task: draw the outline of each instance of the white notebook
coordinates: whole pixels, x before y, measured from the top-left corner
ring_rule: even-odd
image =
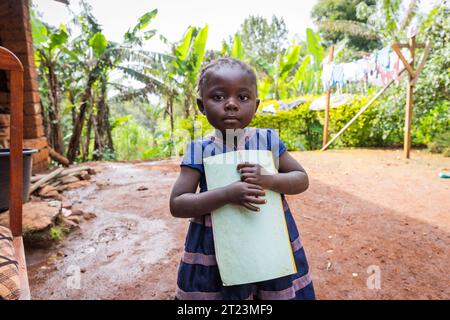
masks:
[[[228,204],[212,212],[212,222],[216,254],[220,275],[224,286],[258,282],[277,278],[296,273],[296,267],[291,246],[280,193],[265,189],[267,203],[263,205],[256,205],[261,209],[257,213],[239,205]],[[243,162],[258,163],[271,174],[277,173],[271,151],[265,150],[239,150],[205,158],[204,165],[208,190],[226,186],[241,179],[236,168],[238,164]]]

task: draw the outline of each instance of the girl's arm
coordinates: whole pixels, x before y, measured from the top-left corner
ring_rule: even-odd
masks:
[[[184,166],[181,169],[180,175],[175,184],[170,197],[170,209],[171,213],[174,217],[187,218],[204,215],[229,203],[241,205],[253,211],[259,211],[259,209],[249,203],[260,204],[266,203],[264,199],[259,197],[266,195],[263,188],[257,185],[240,181],[224,187],[200,193],[196,193],[197,187],[201,176],[200,171]]]
[[[245,163],[247,164],[239,164],[237,167],[241,174],[241,180],[250,183],[260,186],[265,189],[269,189],[284,194],[298,194],[307,190],[309,186],[309,180],[307,174],[301,165],[286,151],[279,157],[279,173],[270,175],[264,174],[261,172],[263,171],[260,165]]]

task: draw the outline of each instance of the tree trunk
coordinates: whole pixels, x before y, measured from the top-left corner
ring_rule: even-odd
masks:
[[[170,134],[171,138],[171,142],[173,142],[174,138],[174,123],[173,106],[173,97],[172,95],[169,99],[168,103],[169,103],[168,107],[169,111],[170,121],[170,130],[171,130]]]
[[[106,76],[103,76],[101,84],[100,93],[97,105],[96,128],[95,135],[96,133],[93,158],[95,160],[99,160],[103,159],[103,154],[106,150],[109,153],[113,153],[114,149],[111,132],[111,128],[109,120],[109,107],[107,103],[107,81]]]
[[[71,163],[75,160],[79,152],[80,140],[86,114],[92,94],[92,86],[95,81],[94,72],[92,72],[89,76],[82,98],[78,114],[77,115],[75,123],[74,123],[72,135],[69,144],[67,155],[67,157]]]
[[[45,107],[44,109],[44,103],[43,105],[42,100],[39,101],[41,107],[43,118],[44,133],[45,135],[48,139],[49,141],[50,133],[50,128],[48,110],[47,111]],[[51,146],[50,140],[49,143]]]
[[[86,133],[86,138],[85,145],[82,151],[83,155],[82,157],[83,161],[84,162],[88,160],[89,154],[89,150],[91,138],[91,132],[93,121],[93,116],[92,111],[88,119]]]
[[[184,115],[186,119],[188,119],[190,115],[190,109],[189,98],[186,98],[185,102],[184,100]]]
[[[107,122],[106,120],[107,128],[107,146],[111,153],[113,153],[115,152],[114,147],[112,136],[112,130],[111,125],[109,119],[109,106],[106,102],[105,106],[106,110],[106,116]]]
[[[71,109],[72,123],[73,125],[76,121],[76,115],[75,99],[74,95],[73,90],[69,89],[68,94],[68,99],[71,104]]]
[[[54,150],[62,154],[64,153],[64,147],[62,130],[60,122],[59,102],[59,86],[54,68],[54,67],[50,62],[47,65],[47,75],[46,73],[48,87],[49,109],[48,107],[49,133],[49,137],[50,143]]]

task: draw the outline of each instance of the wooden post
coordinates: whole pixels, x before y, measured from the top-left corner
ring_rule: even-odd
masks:
[[[404,139],[404,152],[405,158],[410,159],[411,139],[411,133],[410,135],[413,112],[413,91],[414,85],[412,84],[415,77],[414,72],[413,74],[409,73],[407,85],[406,99],[405,116]],[[409,64],[414,71],[414,65],[415,43],[415,35],[409,39],[409,48],[411,56],[411,60]]]
[[[411,128],[413,113],[413,92],[414,86],[423,68],[430,49],[430,43],[428,40],[424,45],[423,43],[419,44],[415,42],[415,35],[409,38],[408,44],[403,44],[395,43],[391,45],[392,48],[399,58],[403,63],[409,74],[408,78],[406,94],[405,119],[404,132],[404,152],[405,158],[410,158],[411,142]],[[417,69],[414,69],[415,53],[415,48],[425,48]],[[401,52],[400,48],[408,48],[411,55],[411,60],[408,62]]]
[[[0,69],[10,71],[10,160],[10,187],[9,204],[10,226],[13,236],[18,237],[22,236],[22,224],[23,186],[23,156],[22,152],[23,142],[23,66],[19,59],[10,51],[0,46]]]
[[[23,195],[23,155],[22,151],[23,137],[23,71],[12,70],[10,74],[11,75],[10,88],[10,166],[10,197],[9,202],[10,222],[10,226],[13,236],[22,236],[22,217]]]
[[[330,105],[331,91],[331,87],[327,90],[326,97],[326,102],[324,120],[323,139],[323,146],[325,146],[328,142],[328,135],[329,115]],[[330,64],[333,60],[334,52],[334,47],[333,44],[330,48],[328,61]]]

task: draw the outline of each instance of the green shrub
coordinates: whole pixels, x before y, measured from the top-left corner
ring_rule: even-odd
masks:
[[[134,160],[143,158],[143,153],[151,147],[154,137],[150,133],[148,129],[138,124],[132,116],[128,116],[127,118],[124,118],[120,125],[114,127],[112,134],[114,143],[115,153],[118,160]]]
[[[443,153],[444,156],[450,156],[450,131],[447,131],[435,136],[433,140],[428,144],[428,148],[430,152],[435,153]]]
[[[427,111],[422,117],[418,118],[417,122],[413,129],[413,133],[414,139],[428,145],[434,143],[442,144],[443,137],[447,136],[447,146],[450,147],[450,101],[440,101]]]
[[[277,129],[281,139],[289,150],[310,150],[319,148],[322,140],[322,126],[316,112],[309,110],[310,103],[305,103],[291,110],[278,111],[275,115],[271,114],[257,113],[250,124],[252,127]]]

